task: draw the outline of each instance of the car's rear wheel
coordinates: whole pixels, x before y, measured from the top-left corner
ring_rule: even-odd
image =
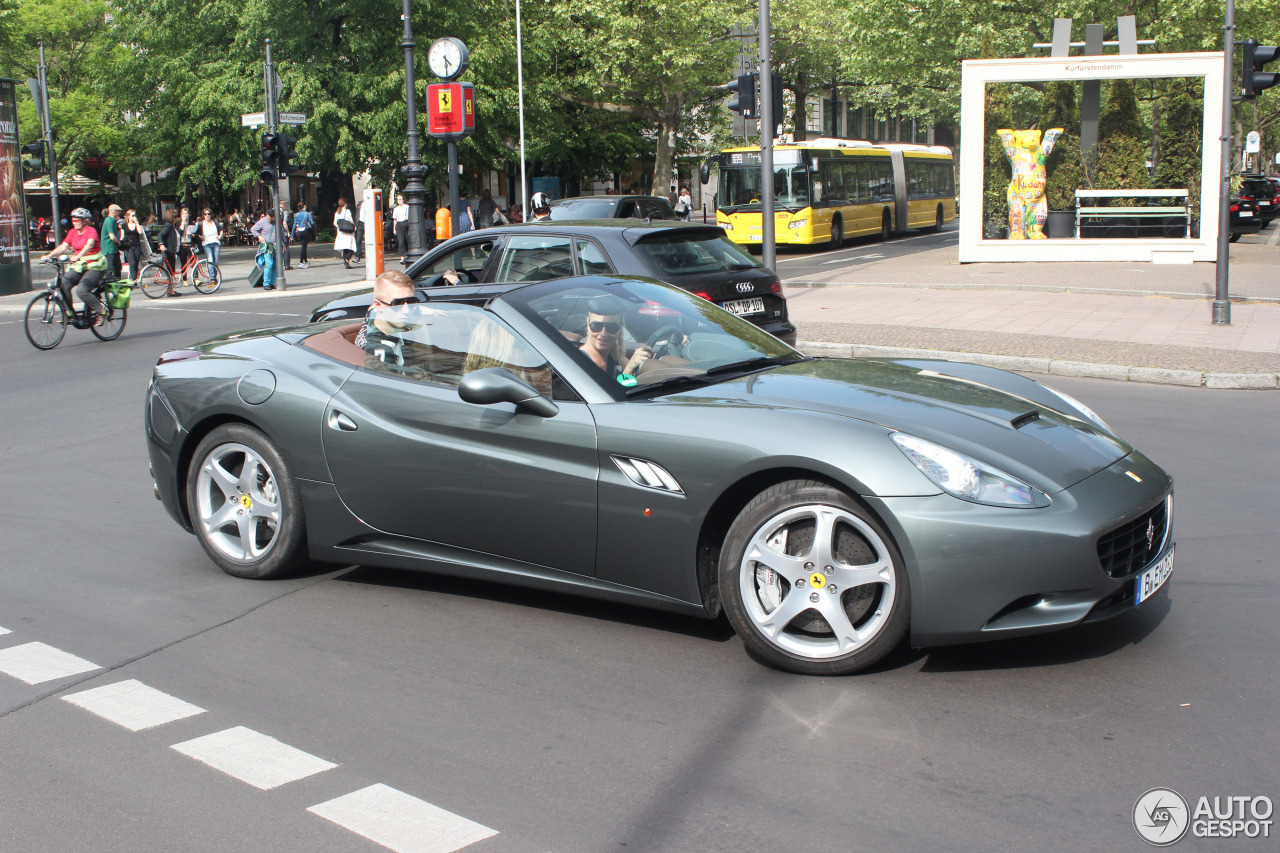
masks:
[[[187,481],[187,508],[197,536],[210,557],[226,572],[237,577],[265,579],[282,576],[303,566],[308,558],[306,528],[300,493],[288,466],[271,440],[254,428],[241,424],[229,424],[216,428],[200,442],[192,458]]]
[[[788,481],[765,490],[743,509],[727,533],[719,568],[720,591],[728,617],[752,656],[776,668],[807,674],[828,675],[852,673],[873,664],[893,649],[902,638],[909,624],[910,590],[901,556],[887,532],[866,509],[838,489],[815,481]]]
[[[1241,235],[1240,232],[1233,232],[1235,231],[1229,233],[1229,242],[1235,243],[1239,240]]]

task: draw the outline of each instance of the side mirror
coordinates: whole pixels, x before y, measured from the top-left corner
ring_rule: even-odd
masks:
[[[703,186],[709,183],[711,166],[714,160],[712,157],[709,157],[702,162],[700,169],[700,181]]]
[[[535,389],[506,368],[492,367],[473,371],[464,376],[458,387],[459,398],[467,402],[480,405],[489,405],[502,402],[512,403],[519,409],[541,417],[552,417],[558,413],[558,406],[543,396]]]

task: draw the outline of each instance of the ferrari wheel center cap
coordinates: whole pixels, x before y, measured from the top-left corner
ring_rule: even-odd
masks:
[[[245,509],[250,509],[252,505],[252,499],[247,495],[241,495],[240,500],[241,505]]]
[[[825,575],[821,573],[816,572],[809,576],[808,581],[811,587],[817,588],[821,588],[825,586],[827,582]]]

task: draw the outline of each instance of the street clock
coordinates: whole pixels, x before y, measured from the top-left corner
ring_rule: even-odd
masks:
[[[469,53],[467,48],[461,40],[446,36],[435,41],[430,48],[428,54],[428,61],[429,69],[438,77],[445,80],[454,80],[461,76],[467,69],[469,62]]]

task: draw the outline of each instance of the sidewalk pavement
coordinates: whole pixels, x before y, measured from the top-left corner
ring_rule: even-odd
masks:
[[[790,316],[798,328],[801,347],[808,353],[852,356],[937,357],[976,362],[1018,371],[1217,388],[1272,389],[1280,388],[1280,250],[1274,245],[1280,226],[1274,226],[1253,241],[1233,244],[1230,272],[1231,325],[1212,324],[1215,264],[1164,265],[1114,263],[958,264],[954,246],[785,280]]]
[[[1016,371],[1215,388],[1280,389],[1280,249],[1275,244],[1280,225],[1231,246],[1231,325],[1211,324],[1216,268],[1211,264],[1168,266],[1120,263],[958,264],[954,245],[867,263],[784,280],[791,319],[797,326],[802,349],[812,354],[850,356],[937,357],[982,363]],[[217,295],[199,296],[189,289],[178,305],[314,295],[317,306],[336,293],[371,286],[360,270],[347,270],[329,253],[314,252],[311,269],[290,274],[288,291],[263,292],[250,289],[246,280],[253,250],[234,247],[223,252],[224,283]],[[0,313],[23,312],[31,294],[0,297]],[[170,304],[136,294],[133,304],[138,310]]]

